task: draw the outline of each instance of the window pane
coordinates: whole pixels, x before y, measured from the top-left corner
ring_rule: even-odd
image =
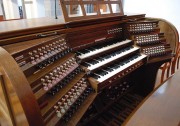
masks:
[[[113,13],[120,13],[121,11],[120,12],[120,8],[119,4],[111,4]]]
[[[81,6],[79,5],[66,5],[66,9],[69,17],[72,17],[83,16]]]
[[[97,15],[97,8],[96,4],[85,4],[84,6],[86,13],[87,16],[93,15]]]
[[[102,14],[109,14],[110,12],[108,4],[99,4],[100,12]]]

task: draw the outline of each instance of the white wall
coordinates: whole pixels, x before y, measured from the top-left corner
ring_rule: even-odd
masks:
[[[25,7],[26,13],[26,17],[29,18],[34,18],[45,17],[45,13],[44,0],[24,0]]]
[[[45,12],[45,16],[48,17],[54,17],[55,15],[55,0],[44,0]],[[56,4],[56,11],[58,16],[62,15],[61,9],[60,6],[60,0],[56,0],[57,4],[56,2],[57,6]]]
[[[20,18],[19,13],[18,4],[17,0],[3,0],[5,15],[6,19],[16,19]]]
[[[47,1],[45,0],[38,0],[36,1],[37,3],[37,9],[38,17],[45,17],[45,10],[44,1]]]
[[[0,0],[0,15],[3,15],[2,8],[2,1]]]
[[[180,8],[180,0],[124,0],[124,12],[126,12],[146,14],[146,17],[154,17],[163,18],[167,20],[173,24],[177,28],[179,33],[180,33],[180,18],[179,14]]]
[[[37,9],[37,5],[36,0],[24,0],[26,15],[27,18],[34,18],[38,17]]]
[[[18,4],[18,6],[22,6],[22,0],[17,0]]]
[[[55,13],[55,4],[54,0],[24,0],[26,12],[26,17],[29,18],[47,17],[54,17]],[[58,16],[61,15],[60,5],[59,4],[59,0],[55,0],[57,1],[56,11]]]

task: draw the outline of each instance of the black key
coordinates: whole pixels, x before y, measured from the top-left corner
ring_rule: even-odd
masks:
[[[92,63],[88,62],[83,62],[85,63],[89,65],[89,66],[94,65]]]
[[[92,65],[85,63],[87,62],[83,62],[82,65],[86,67],[90,67]]]
[[[89,75],[92,77],[96,79],[99,79],[100,77],[100,76],[93,73],[94,74]]]

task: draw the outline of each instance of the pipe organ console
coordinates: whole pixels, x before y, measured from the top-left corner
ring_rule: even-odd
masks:
[[[171,53],[173,48],[166,40],[164,33],[160,33],[160,28],[157,20],[152,21],[145,20],[144,15],[135,15],[131,16],[118,16],[114,17],[64,23],[57,23],[53,25],[48,25],[36,27],[30,31],[30,28],[16,30],[12,31],[13,35],[9,38],[10,31],[2,32],[0,43],[1,47],[0,52],[0,71],[1,83],[0,92],[7,99],[1,102],[8,107],[7,112],[9,116],[10,125],[29,125],[33,126],[37,125],[46,126],[60,125],[79,126],[85,125],[94,126],[114,126],[121,125],[128,116],[132,112],[145,96],[150,93],[153,89],[157,71],[160,66],[165,62],[169,61],[172,57]],[[9,124],[4,116],[4,121],[0,120],[0,125],[4,125]],[[15,100],[12,95],[16,96]]]

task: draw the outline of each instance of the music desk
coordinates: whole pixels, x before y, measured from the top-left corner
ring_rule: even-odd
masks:
[[[180,126],[180,71],[177,71],[174,76],[173,76],[169,79],[163,84],[159,87],[153,92],[143,101],[131,116],[127,119],[123,125],[126,126]]]

